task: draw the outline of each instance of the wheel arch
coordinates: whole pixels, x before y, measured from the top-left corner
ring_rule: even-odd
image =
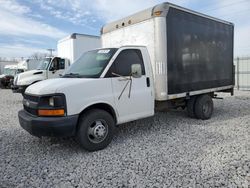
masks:
[[[117,115],[114,109],[111,105],[104,102],[100,102],[98,103],[97,103],[89,105],[82,110],[79,115],[79,118],[85,113],[90,110],[95,109],[100,109],[105,111],[109,113],[114,119],[115,123],[117,123]]]
[[[43,80],[37,80],[33,82],[29,85],[31,85],[41,81]]]

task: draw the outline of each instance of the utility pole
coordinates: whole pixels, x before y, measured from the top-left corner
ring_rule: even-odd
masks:
[[[55,49],[54,49],[50,48],[52,49],[48,49],[46,50],[50,52],[50,56],[52,57],[53,55],[53,51],[55,51]]]

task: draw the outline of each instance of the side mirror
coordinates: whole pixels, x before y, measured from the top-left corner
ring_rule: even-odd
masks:
[[[140,64],[132,64],[131,67],[131,73],[132,77],[136,78],[140,78],[142,75],[142,68]]]

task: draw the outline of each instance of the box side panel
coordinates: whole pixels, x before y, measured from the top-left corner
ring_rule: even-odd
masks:
[[[39,63],[39,61],[35,59],[29,59],[29,61],[27,63],[27,68],[28,70],[32,70],[36,69]]]
[[[170,8],[167,17],[167,43],[168,65],[168,94],[174,94],[205,89],[233,85],[233,26],[196,15],[172,8]]]
[[[151,19],[142,22],[125,27],[103,34],[102,35],[102,47],[105,48],[110,48],[114,47],[118,48],[124,46],[146,46],[149,53],[150,58],[152,62],[155,62],[155,38],[154,40],[155,34],[154,27],[154,23],[153,19]],[[154,72],[154,66],[152,66]]]
[[[153,70],[155,91],[155,96],[156,100],[166,100],[167,96],[166,73],[167,73],[166,68],[166,26],[166,18],[160,17],[151,19],[135,24],[125,27],[103,34],[102,35],[102,45],[104,48],[115,47],[120,48],[118,47],[129,45],[129,46],[133,45],[140,46],[146,46],[150,56],[152,69]]]
[[[73,56],[73,45],[74,39],[68,39],[66,40],[65,40],[57,44],[58,56],[59,57],[66,58],[70,60],[72,64]]]
[[[75,40],[74,43],[73,60],[74,61],[78,59],[84,52],[98,48],[101,48],[101,40],[100,38],[90,37],[85,36],[77,35]]]

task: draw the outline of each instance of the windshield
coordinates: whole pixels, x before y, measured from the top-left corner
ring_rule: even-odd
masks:
[[[16,69],[4,68],[4,75],[6,75],[11,76],[9,75],[14,76],[16,73]]]
[[[77,60],[71,65],[69,69],[67,69],[63,77],[69,77],[88,78],[99,78],[103,71],[114,54],[117,50],[118,49],[113,48],[111,49],[101,49],[97,50],[89,51],[85,53]]]
[[[38,65],[37,70],[46,70],[47,69],[49,64],[51,60],[51,58],[46,58],[41,60],[40,60]]]

